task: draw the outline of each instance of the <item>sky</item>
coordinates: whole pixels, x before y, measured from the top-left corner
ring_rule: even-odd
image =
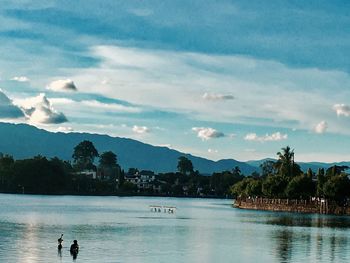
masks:
[[[57,1],[1,0],[0,12],[0,122],[25,123],[54,132],[88,132],[135,139],[152,145],[163,146],[215,160],[232,158],[243,161],[274,157],[281,148],[288,145],[294,149],[296,161],[350,161],[350,1],[280,1],[176,0],[144,1],[93,0]]]

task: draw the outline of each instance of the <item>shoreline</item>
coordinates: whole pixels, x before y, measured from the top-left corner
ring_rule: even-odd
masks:
[[[333,201],[323,199],[321,200],[315,200],[311,201],[309,200],[287,199],[279,199],[257,198],[237,198],[232,206],[239,209],[256,210],[278,212],[308,213],[316,214],[337,215],[350,215],[350,206],[341,206],[337,204]]]

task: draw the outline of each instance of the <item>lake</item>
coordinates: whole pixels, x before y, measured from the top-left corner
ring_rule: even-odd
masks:
[[[210,199],[131,197],[44,196],[17,195],[0,194],[0,262],[74,262],[68,248],[74,239],[78,239],[80,251],[75,262],[96,262],[100,263],[115,262],[232,262],[348,262],[350,258],[350,218],[325,215],[281,213],[243,210],[232,208],[232,200]],[[149,208],[153,206],[177,206],[176,213],[152,212]],[[64,241],[61,253],[57,252],[57,240],[64,232]]]

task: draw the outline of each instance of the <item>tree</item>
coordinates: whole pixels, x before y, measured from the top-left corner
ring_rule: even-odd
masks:
[[[12,156],[7,155],[0,157],[0,170],[1,184],[0,189],[8,189],[13,179],[14,160]]]
[[[312,169],[310,168],[309,167],[307,171],[307,175],[309,178],[313,178],[313,174],[314,176]]]
[[[240,166],[235,166],[232,170],[232,174],[236,176],[240,176],[241,175],[241,171],[239,167]]]
[[[193,166],[192,161],[187,158],[183,156],[182,156],[178,158],[178,163],[177,168],[180,173],[185,175],[194,173],[193,172]]]
[[[72,157],[76,168],[79,170],[90,169],[95,169],[95,166],[93,165],[94,161],[95,158],[99,156],[98,152],[91,141],[84,140],[75,147],[74,150]]]
[[[276,169],[275,168],[275,162],[270,160],[267,160],[265,161],[261,164],[260,165],[261,170],[262,174],[263,177],[267,177],[269,175],[275,174]]]
[[[331,177],[324,183],[323,188],[323,193],[325,197],[336,201],[341,204],[345,201],[348,196],[349,198],[349,191],[350,183],[348,177],[344,174],[339,174],[341,175],[336,175]]]
[[[17,190],[20,190],[21,192],[34,193],[48,194],[55,193],[60,193],[64,192],[64,191],[69,179],[70,165],[56,158],[49,160],[45,157],[39,155],[31,159],[17,160],[14,166],[14,182]]]
[[[282,148],[282,152],[277,152],[278,158],[277,162],[275,163],[275,167],[279,175],[289,178],[295,176],[299,175],[302,173],[300,168],[299,165],[294,162],[294,150],[293,150],[288,146],[284,148]]]
[[[316,195],[319,197],[323,197],[323,186],[326,180],[324,168],[319,168],[317,174],[317,186]]]
[[[297,198],[306,199],[311,196],[315,196],[315,185],[312,180],[312,177],[309,175],[302,175],[292,178],[291,180],[288,184],[286,190],[286,196],[289,198]]]
[[[287,178],[279,175],[270,175],[263,181],[262,186],[262,191],[265,196],[272,198],[284,198],[285,196],[285,190],[288,183],[288,182]]]
[[[210,183],[211,187],[214,191],[215,195],[220,196],[225,196],[231,193],[230,188],[230,187],[243,179],[244,177],[245,176],[241,175],[234,174],[228,171],[225,171],[221,173],[213,173],[210,179]]]
[[[139,173],[139,170],[136,168],[129,168],[128,172],[126,173],[129,175],[135,175]]]
[[[112,151],[108,151],[101,154],[100,157],[99,163],[101,167],[116,167],[117,165],[117,158],[116,153],[115,155]]]
[[[349,168],[348,166],[339,166],[335,165],[330,167],[326,170],[326,175],[329,177],[339,175]]]
[[[121,172],[120,166],[117,163],[117,156],[112,151],[108,151],[103,153],[100,155],[99,165],[99,169],[101,174],[101,178],[111,180],[119,179]]]

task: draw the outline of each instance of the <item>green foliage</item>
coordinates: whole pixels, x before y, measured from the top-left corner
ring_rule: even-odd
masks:
[[[60,193],[64,189],[69,179],[69,173],[71,168],[69,164],[62,161],[57,158],[51,159],[53,160],[48,160],[44,157],[40,156],[33,157],[35,158],[16,161],[14,167],[14,187],[20,191],[22,190],[29,193],[47,193],[45,194]]]
[[[0,189],[5,190],[9,190],[11,187],[11,183],[13,180],[13,172],[14,160],[12,156],[6,155],[0,158],[0,185]]]
[[[94,159],[99,156],[98,152],[91,141],[84,140],[76,146],[75,145],[74,151],[72,156],[75,168],[78,170],[90,169],[94,169],[96,167],[92,164],[94,163]]]
[[[340,202],[342,202],[350,195],[349,190],[350,184],[347,175],[343,174],[338,174],[340,175],[335,175],[329,178],[323,185],[323,193],[325,197]]]
[[[115,155],[112,151],[109,151],[105,152],[100,155],[100,159],[99,161],[100,167],[107,167],[109,168],[118,166],[117,165],[117,158],[116,153]]]
[[[302,175],[292,178],[289,182],[285,191],[288,198],[293,198],[306,199],[312,196],[315,196],[316,190],[316,186],[309,174],[305,175]]]
[[[244,178],[244,176],[236,173],[234,174],[228,171],[224,171],[226,172],[218,173],[214,173],[211,177],[210,184],[213,191],[213,194],[219,196],[225,196],[231,194],[230,187]]]
[[[300,175],[302,172],[299,165],[294,162],[294,150],[293,150],[288,146],[284,148],[282,148],[282,152],[278,152],[277,155],[278,155],[278,159],[276,163],[275,162],[275,167],[277,171],[278,175],[285,177],[291,177]]]
[[[287,178],[283,176],[279,175],[270,175],[263,181],[262,186],[262,192],[266,197],[273,198],[284,198],[285,196],[285,190],[287,186],[288,182]]]
[[[274,161],[268,160],[265,161],[260,165],[261,171],[263,177],[267,177],[268,175],[275,174],[276,171],[275,166],[276,166]]]
[[[250,197],[261,196],[262,194],[262,180],[253,178],[244,178],[244,179],[235,184],[231,187],[231,192],[233,196],[238,197]]]
[[[184,175],[191,174],[193,173],[193,165],[191,161],[187,158],[183,156],[182,156],[178,158],[178,163],[177,168],[180,173]]]
[[[345,171],[345,170],[349,168],[348,166],[339,166],[335,165],[330,167],[326,170],[326,176],[329,177],[339,175]]]
[[[326,180],[325,173],[324,169],[322,168],[321,167],[318,171],[316,177],[317,175],[317,188],[316,193],[317,197],[324,197],[323,190],[323,186]]]

